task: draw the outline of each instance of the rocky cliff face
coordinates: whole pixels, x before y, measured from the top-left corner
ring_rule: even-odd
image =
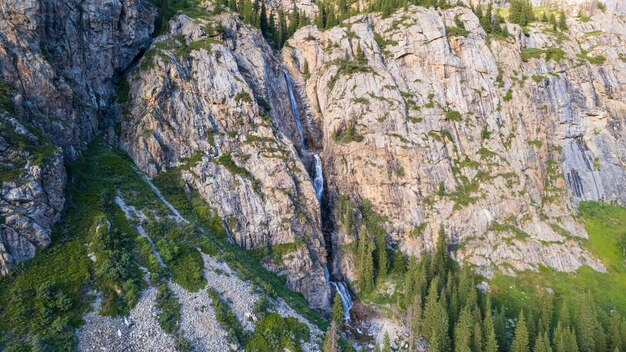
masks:
[[[99,123],[110,111],[115,93],[114,81],[149,42],[156,12],[145,2],[137,0],[51,1],[38,0],[26,1],[8,0],[0,5],[0,100],[5,100],[5,109],[10,104],[11,112],[0,115],[4,141],[2,145],[2,194],[0,200],[0,216],[4,219],[0,236],[0,273],[5,274],[13,263],[31,258],[37,249],[46,247],[50,242],[50,227],[57,218],[64,202],[65,170],[63,164],[63,155],[73,158],[90,141],[97,131]],[[27,130],[26,125],[42,132],[37,136]]]
[[[64,203],[63,190],[66,178],[61,149],[45,142],[41,135],[37,136],[35,130],[29,130],[15,118],[3,112],[0,116],[0,164],[2,168],[2,187],[0,193],[0,275],[7,274],[13,264],[32,258],[37,250],[48,246],[51,240],[50,231],[52,223],[56,221]]]
[[[129,75],[130,91],[124,117],[119,118],[120,143],[143,171],[152,176],[167,169],[180,166],[181,175],[188,187],[199,192],[216,214],[224,219],[227,230],[234,241],[246,249],[270,247],[276,260],[267,263],[274,271],[286,275],[289,287],[305,294],[314,307],[328,308],[329,290],[324,280],[323,267],[326,261],[323,238],[320,229],[320,210],[310,178],[292,141],[300,140],[288,97],[287,77],[260,33],[241,23],[238,17],[230,13],[221,13],[209,6],[206,13],[192,18],[182,14],[170,22],[170,33],[156,39],[136,69]]]
[[[626,156],[623,148],[625,108],[624,18],[620,14],[598,13],[587,23],[569,20],[569,34],[559,36],[540,26],[529,29],[526,36],[516,25],[507,26],[512,36],[505,40],[487,36],[470,10],[459,7],[445,11],[411,7],[384,19],[377,15],[357,16],[338,27],[322,32],[313,27],[301,29],[286,45],[282,56],[301,89],[302,104],[307,106],[307,139],[321,151],[330,201],[343,194],[356,201],[369,200],[376,211],[387,217],[389,238],[405,251],[414,253],[432,248],[441,225],[457,250],[458,259],[478,267],[485,275],[497,268],[507,271],[533,269],[542,264],[562,271],[572,271],[584,264],[603,271],[602,264],[579,246],[577,239],[587,235],[575,218],[575,203],[585,199],[625,202]],[[339,271],[352,277],[352,253],[341,249],[356,239],[341,228],[333,234],[336,254],[341,257]],[[467,31],[451,31],[461,23]],[[606,58],[602,63],[592,58],[600,55]]]

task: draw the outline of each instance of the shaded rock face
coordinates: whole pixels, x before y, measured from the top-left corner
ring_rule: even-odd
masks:
[[[7,274],[10,268],[16,263],[32,258],[37,250],[49,245],[51,238],[51,225],[58,217],[64,203],[63,192],[66,176],[61,149],[47,143],[28,129],[21,123],[4,112],[0,117],[0,164],[2,168],[2,185],[0,191],[0,275]]]
[[[91,140],[98,128],[98,120],[108,112],[115,91],[114,78],[124,70],[149,42],[153,27],[155,12],[144,0],[90,0],[86,1],[8,0],[0,4],[0,64],[0,78],[12,87],[19,95],[16,100],[18,113],[25,116],[57,145],[63,148],[65,154],[72,157]]]
[[[120,144],[130,155],[140,169],[152,176],[168,169],[182,165],[181,176],[188,187],[198,192],[207,202],[214,212],[225,220],[225,226],[232,240],[246,249],[269,247],[283,256],[276,263],[266,263],[273,270],[287,277],[288,287],[303,293],[315,307],[328,308],[329,290],[324,279],[325,251],[320,226],[320,210],[310,178],[292,142],[299,139],[290,105],[285,77],[280,64],[258,32],[241,23],[236,15],[221,13],[192,18],[182,15],[171,21],[169,34],[157,38],[137,67],[129,76],[130,90],[129,102],[123,107],[127,114],[119,119]]]
[[[74,158],[96,133],[100,120],[110,109],[115,91],[114,81],[149,42],[153,27],[155,12],[146,2],[137,0],[92,0],[86,1],[6,0],[0,6],[0,98],[11,102],[11,114],[0,115],[0,122],[6,147],[0,148],[2,168],[2,192],[0,200],[0,214],[2,221],[0,232],[0,274],[6,274],[13,264],[33,257],[37,249],[45,248],[50,242],[51,225],[57,220],[64,202],[63,190],[66,177],[62,156]]]
[[[406,252],[416,253],[433,248],[441,225],[452,244],[458,245],[457,259],[476,266],[488,276],[497,268],[507,271],[532,269],[542,265],[563,271],[573,271],[584,264],[603,271],[603,265],[578,245],[576,238],[588,236],[574,215],[577,201],[592,200],[626,202],[626,179],[624,139],[626,64],[623,59],[626,28],[623,16],[601,12],[585,23],[569,20],[569,33],[563,39],[534,28],[526,37],[516,25],[509,25],[510,39],[487,38],[472,11],[461,7],[443,11],[413,7],[382,20],[378,15],[354,17],[345,25],[322,32],[312,27],[300,29],[283,49],[282,57],[300,87],[302,103],[307,109],[305,121],[307,140],[316,145],[322,158],[330,201],[343,194],[356,201],[368,199],[378,213],[387,216],[390,239]],[[335,234],[334,253],[340,259],[336,269],[353,279],[352,254],[340,250],[355,240],[340,225]],[[546,53],[522,61],[520,51],[527,48],[562,48],[564,59],[546,61]],[[455,17],[465,24],[467,36],[447,36],[446,27],[455,27]],[[580,57],[606,56],[606,61],[597,66]]]

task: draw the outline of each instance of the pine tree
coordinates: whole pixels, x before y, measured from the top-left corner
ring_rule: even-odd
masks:
[[[558,25],[556,17],[554,13],[552,13],[550,17],[550,18],[549,22],[552,27],[552,30],[556,31],[558,29]]]
[[[611,312],[609,321],[608,336],[608,341],[609,351],[612,351],[616,349],[620,351],[626,346],[622,346],[622,338],[621,334],[622,326],[622,319],[618,312],[614,308]]]
[[[538,334],[543,333],[550,333],[550,328],[553,316],[553,294],[543,294],[540,299],[543,303],[541,304],[540,309],[539,321],[537,329]]]
[[[567,25],[566,20],[565,13],[561,8],[559,16],[559,29],[561,30],[565,30],[567,29]]]
[[[573,328],[569,327],[565,332],[566,337],[565,338],[565,351],[570,352],[579,352],[579,346],[578,348],[576,333]]]
[[[593,302],[589,295],[586,295],[584,299],[581,300],[577,306],[577,310],[575,318],[575,329],[577,338],[578,346],[581,352],[594,352],[596,344],[594,331],[598,323],[597,320],[597,315],[593,306]]]
[[[383,347],[382,352],[391,352],[391,346],[390,341],[389,334],[385,331],[383,342]]]
[[[552,352],[552,349],[550,345],[548,337],[546,333],[543,334],[537,337],[535,342],[533,352]]]
[[[557,326],[554,331],[552,341],[552,346],[554,347],[554,351],[557,352],[567,352],[566,347],[567,349],[567,343],[566,341],[567,337],[563,325],[561,321],[557,322]]]
[[[523,6],[521,1],[519,0],[511,0],[510,4],[509,17],[508,19],[511,23],[522,24],[522,20]]]
[[[274,48],[274,49],[278,50],[280,47],[280,38],[279,34],[276,30],[275,19],[274,12],[270,13],[266,33],[264,33],[264,36],[269,43],[271,43]]]
[[[339,294],[335,294],[331,311],[331,320],[335,323],[337,328],[340,330],[343,328],[344,320],[344,315],[343,308],[341,300],[341,296]]]
[[[406,317],[406,322],[408,323],[409,331],[409,350],[413,350],[413,348],[417,340],[420,336],[420,332],[422,324],[421,323],[422,308],[421,305],[421,298],[419,295],[415,295],[412,303],[408,305]]]
[[[498,347],[499,345],[502,350],[506,345],[506,337],[507,333],[506,326],[506,318],[504,310],[504,307],[501,306],[499,311],[495,315],[494,324],[494,328],[496,335]]]
[[[472,336],[472,351],[483,351],[484,344],[483,339],[483,335],[482,331],[481,322],[480,320],[476,320],[474,324],[474,330]]]
[[[334,321],[332,321],[325,335],[325,336],[322,348],[322,352],[339,352],[340,350],[338,344],[339,336],[337,327]]]
[[[511,352],[530,352],[529,347],[528,331],[527,328],[523,310],[521,310],[519,314],[518,320],[516,325],[514,338],[511,347]]]
[[[278,49],[282,48],[288,37],[289,36],[287,24],[285,13],[281,8],[278,13],[278,24],[276,32],[279,34],[277,36],[278,40]]]
[[[445,296],[439,297],[438,292],[438,284],[439,278],[437,277],[431,282],[424,312],[424,316],[423,325],[430,328],[426,332],[425,336],[429,342],[429,347],[436,351],[450,351],[449,328],[449,323],[446,304],[445,300]]]
[[[536,336],[536,327],[533,310],[531,307],[528,311],[528,316],[526,320],[529,339],[529,346],[533,346]]]
[[[372,246],[370,242],[366,237],[365,234],[361,234],[360,239],[359,237],[357,248],[359,257],[358,258],[358,268],[360,268],[358,278],[359,285],[362,291],[366,293],[371,292],[374,288],[374,266],[372,254]]]
[[[483,324],[484,344],[484,352],[498,352],[498,347],[496,333],[494,329],[494,325],[492,320],[491,311],[491,299],[488,293],[485,300],[485,308]]]
[[[266,36],[269,32],[269,27],[265,2],[263,1],[261,5],[260,14],[260,18],[259,27],[263,35]]]
[[[447,277],[449,256],[448,252],[447,243],[445,232],[441,225],[439,232],[438,238],[435,250],[432,254],[432,260],[430,264],[430,272],[433,277],[436,274],[441,276],[445,280]]]
[[[338,12],[339,14],[338,18],[342,20],[347,18],[349,15],[349,8],[347,0],[339,0],[338,5]]]
[[[488,33],[492,33],[494,32],[493,28],[492,19],[492,13],[493,11],[491,2],[488,3],[485,15],[481,24],[486,32]]]
[[[388,269],[387,248],[386,235],[384,231],[377,231],[376,236],[376,254],[378,266],[377,269],[377,283],[380,285],[386,281]],[[363,52],[357,43],[357,51],[355,54],[355,58],[359,63],[363,63],[365,61],[365,57]]]
[[[472,330],[472,321],[469,310],[466,306],[461,312],[460,317],[455,326],[454,331],[454,352],[470,352],[472,351],[470,346],[471,342]]]
[[[526,19],[526,23],[524,24],[527,24],[535,20],[535,18],[532,4],[530,0],[526,0],[525,4],[524,5],[524,14]]]

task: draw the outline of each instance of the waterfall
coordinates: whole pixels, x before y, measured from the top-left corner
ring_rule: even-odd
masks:
[[[283,72],[287,87],[289,92],[290,104],[296,125],[300,136],[301,142],[301,147],[305,147],[305,142],[299,112],[297,104],[290,79],[287,71],[283,68]]]
[[[344,318],[346,321],[350,321],[350,310],[353,304],[352,298],[348,289],[345,283],[341,281],[336,282],[331,280],[331,283],[334,287],[336,291],[340,296],[344,313]]]
[[[353,305],[353,301],[346,283],[342,281],[335,281],[331,280],[330,274],[327,266],[324,266],[324,273],[325,279],[330,288],[334,288],[336,292],[340,296],[345,320],[350,322],[350,310]],[[298,107],[293,90],[292,84],[286,69],[282,69],[283,73],[289,93],[290,104],[294,119],[299,133],[301,143],[301,147],[304,151],[306,148],[304,136]],[[313,184],[320,207],[322,207],[322,202],[324,182],[321,158],[316,154],[312,153],[314,158],[315,166]]]
[[[314,181],[313,183],[317,198],[320,205],[321,207],[321,201],[323,193],[323,184],[324,182],[322,168],[321,159],[318,154],[314,154],[315,168],[315,172]]]

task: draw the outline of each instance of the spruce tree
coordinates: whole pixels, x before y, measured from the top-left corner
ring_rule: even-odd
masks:
[[[516,325],[514,337],[513,341],[511,345],[511,352],[530,352],[529,347],[529,343],[528,332],[525,319],[523,310],[521,310],[519,314],[518,320]]]
[[[358,268],[360,268],[358,278],[359,286],[364,293],[370,293],[374,288],[374,266],[372,254],[372,246],[369,239],[368,240],[363,232],[358,241],[357,249],[358,253]]]
[[[266,36],[269,32],[269,27],[265,2],[263,1],[261,5],[260,14],[260,18],[259,27],[263,35]]]
[[[456,323],[454,330],[454,352],[472,352],[470,345],[471,344],[472,330],[472,321],[469,310],[466,306],[461,312],[459,319]]]
[[[437,243],[434,251],[432,255],[432,260],[430,264],[430,271],[431,275],[440,275],[446,281],[447,276],[449,256],[448,252],[447,243],[445,232],[442,226],[441,226],[439,231]]]
[[[278,49],[282,48],[288,37],[289,36],[287,24],[285,13],[281,8],[278,13],[278,25],[276,29],[278,41],[279,42]]]
[[[499,311],[496,312],[494,322],[494,329],[496,334],[498,346],[503,350],[507,342],[506,338],[507,334],[506,323],[506,318],[504,310],[504,307],[501,306]]]
[[[622,326],[622,319],[618,312],[614,308],[611,312],[609,321],[608,336],[608,341],[609,351],[612,351],[616,349],[619,351],[626,347],[626,346],[622,346],[622,338],[621,334]]]
[[[551,348],[547,334],[543,334],[537,337],[535,342],[533,352],[552,352],[552,348]]]
[[[343,329],[344,319],[344,315],[343,308],[341,300],[341,296],[339,294],[335,294],[331,311],[331,318],[332,322],[334,322],[339,330]]]
[[[597,315],[593,306],[593,302],[589,295],[586,295],[584,299],[581,300],[577,306],[577,311],[575,317],[575,329],[577,338],[578,346],[581,352],[595,352],[596,341],[595,338],[595,330],[597,322]]]
[[[472,334],[472,342],[471,347],[472,351],[484,351],[484,347],[483,349],[484,344],[481,323],[480,318],[479,320],[475,320],[473,333]]]
[[[567,344],[566,340],[567,338],[565,329],[561,321],[559,321],[554,331],[552,341],[552,345],[554,349],[554,352],[567,352],[566,347],[567,349]]]
[[[376,254],[378,267],[377,268],[377,282],[380,286],[386,281],[388,269],[387,249],[386,234],[382,230],[376,232]],[[365,61],[365,57],[359,45],[357,43],[357,51],[355,55],[356,62],[362,63]]]
[[[334,321],[332,321],[325,335],[324,341],[322,347],[322,352],[339,352],[340,350],[338,344],[339,335],[337,327]]]
[[[385,331],[383,341],[383,347],[382,352],[391,352],[391,347],[390,340],[388,332]]]
[[[576,333],[573,328],[569,327],[565,332],[566,337],[565,338],[566,346],[565,351],[570,352],[578,352],[580,351],[578,346],[577,341]]]
[[[567,25],[566,20],[565,13],[561,8],[559,16],[559,29],[561,30],[565,30],[567,29]]]
[[[482,330],[484,335],[484,352],[498,352],[498,346],[496,334],[492,318],[491,305],[491,298],[488,292],[485,301],[485,308],[484,315],[483,326]]]
[[[431,284],[424,311],[424,316],[423,325],[429,328],[426,332],[425,336],[429,342],[429,348],[431,347],[436,351],[450,351],[449,328],[449,323],[445,296],[439,297],[438,290],[438,277],[436,277]]]
[[[413,301],[408,304],[407,312],[406,317],[406,321],[408,325],[409,331],[409,350],[413,350],[415,345],[417,341],[420,336],[420,331],[422,326],[422,322],[421,315],[422,315],[421,296],[415,294]]]

